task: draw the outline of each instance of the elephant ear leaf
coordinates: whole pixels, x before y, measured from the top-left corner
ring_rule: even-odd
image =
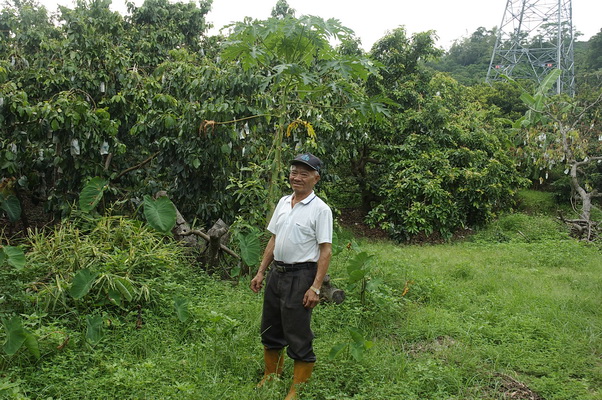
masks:
[[[32,333],[25,331],[25,339],[24,343],[25,347],[29,350],[31,354],[33,354],[36,359],[40,359],[41,355],[38,342],[37,339]]]
[[[349,344],[350,343],[339,343],[331,348],[329,355],[329,360],[333,360],[346,349],[348,348]]]
[[[98,315],[93,316],[86,316],[87,331],[86,332],[86,338],[90,344],[94,345],[98,343],[102,339],[103,333],[103,321],[102,316]]]
[[[189,310],[188,309],[188,301],[185,297],[177,296],[174,300],[174,305],[178,319],[182,322],[186,322],[190,317],[191,315]]]
[[[4,246],[0,251],[0,259],[0,265],[3,259],[5,259],[9,265],[13,266],[15,269],[19,270],[23,269],[26,263],[26,259],[23,251],[20,247],[8,246]]]
[[[144,214],[149,224],[153,228],[162,233],[168,233],[175,226],[176,220],[176,209],[174,204],[167,197],[163,196],[155,200],[153,200],[150,196],[146,195],[144,198]]]
[[[85,186],[80,194],[79,201],[79,205],[81,210],[88,212],[95,208],[96,206],[102,198],[108,183],[108,181],[99,177],[95,177],[88,182]]]
[[[69,291],[70,295],[75,299],[79,299],[85,296],[90,290],[95,280],[98,273],[93,273],[88,269],[83,269],[78,271],[74,277],[72,285]]]
[[[241,257],[244,263],[249,266],[254,266],[258,264],[260,260],[261,256],[261,246],[259,240],[258,233],[252,232],[244,235],[243,234],[239,235],[239,244],[241,252]]]
[[[0,208],[4,210],[8,217],[10,222],[16,222],[20,218],[22,210],[19,200],[16,196],[11,194],[4,198],[0,194]]]
[[[10,356],[14,355],[24,343],[26,339],[26,335],[21,322],[20,318],[15,316],[7,320],[3,320],[3,324],[6,331],[7,339],[3,346],[5,353]]]

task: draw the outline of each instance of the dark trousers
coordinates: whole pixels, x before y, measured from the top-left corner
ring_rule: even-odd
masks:
[[[312,345],[314,335],[310,327],[312,310],[303,307],[303,297],[313,282],[316,272],[316,267],[289,272],[280,272],[271,267],[267,277],[264,296],[261,330],[262,343],[268,349],[281,349],[287,346],[287,355],[294,360],[309,362],[315,362],[316,358]]]

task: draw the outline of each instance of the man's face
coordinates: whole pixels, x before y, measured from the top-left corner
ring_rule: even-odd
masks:
[[[291,186],[294,192],[299,195],[304,194],[309,194],[313,189],[315,185],[320,179],[320,175],[314,170],[309,167],[302,164],[295,164],[290,167],[289,180]]]

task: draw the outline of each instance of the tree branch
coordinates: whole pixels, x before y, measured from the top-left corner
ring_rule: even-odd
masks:
[[[119,179],[126,174],[134,170],[138,169],[142,167],[148,163],[157,156],[160,152],[156,152],[148,158],[137,165],[129,168],[120,173],[114,180],[118,180]]]
[[[577,166],[586,165],[592,162],[602,160],[602,156],[598,156],[600,157],[593,157],[586,159],[588,160],[580,161],[575,161],[575,165]]]

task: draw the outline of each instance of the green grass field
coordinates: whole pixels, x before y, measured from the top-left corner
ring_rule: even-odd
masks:
[[[602,399],[602,248],[570,240],[561,227],[547,217],[517,214],[504,217],[460,244],[410,246],[340,235],[342,251],[333,258],[330,274],[335,285],[346,290],[346,300],[342,305],[322,304],[314,311],[315,346],[318,357],[313,377],[303,392],[301,399],[514,399],[587,400]],[[232,283],[209,276],[182,256],[179,248],[122,221],[127,230],[112,228],[105,241],[87,239],[87,233],[68,227],[52,236],[39,237],[27,246],[32,264],[19,273],[2,266],[0,277],[0,313],[4,319],[19,313],[26,328],[38,338],[41,356],[37,361],[24,347],[11,357],[0,351],[0,399],[282,399],[290,384],[293,363],[288,359],[283,378],[259,390],[253,389],[262,372],[262,348],[258,338],[262,298],[248,290],[249,276]],[[85,263],[85,254],[118,260],[140,272],[150,297],[139,311],[136,307],[99,305],[92,302],[68,302],[65,307],[48,308],[34,301],[37,295],[28,283],[54,262],[72,268],[73,245],[77,247],[78,263]],[[366,285],[349,283],[348,265],[360,251],[374,256],[366,267]],[[86,339],[86,318],[90,314],[103,317],[103,337],[93,346]],[[186,299],[189,318],[179,319],[174,307],[174,298]],[[125,257],[117,242],[135,247]],[[343,348],[333,359],[330,355],[334,347]],[[6,341],[6,332],[0,332],[0,344]],[[350,251],[344,245],[353,241]]]

